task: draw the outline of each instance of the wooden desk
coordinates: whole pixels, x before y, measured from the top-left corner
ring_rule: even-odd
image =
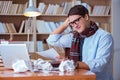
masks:
[[[0,67],[0,80],[96,80],[96,78],[95,74],[89,71],[80,69],[76,70],[72,72],[64,72],[64,73],[57,71],[53,71],[48,73],[38,72],[34,72],[36,73],[31,72],[27,71],[29,72],[19,73],[14,73],[13,70],[8,70],[3,68],[5,67]]]
[[[40,72],[34,72],[34,73],[29,71],[22,73],[16,73],[12,70],[5,69],[2,64],[2,60],[0,60],[0,65],[1,63],[0,70],[0,80],[96,80],[96,78],[95,74],[90,71],[81,69],[78,69],[74,71],[70,72],[63,72],[63,73],[59,71],[52,71],[48,73]]]

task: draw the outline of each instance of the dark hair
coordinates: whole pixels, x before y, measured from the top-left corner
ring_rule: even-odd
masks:
[[[76,5],[74,6],[69,10],[68,17],[71,15],[82,15],[80,16],[85,17],[85,14],[89,14],[88,11],[88,9],[82,5]]]

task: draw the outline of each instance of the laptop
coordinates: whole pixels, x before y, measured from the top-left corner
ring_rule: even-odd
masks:
[[[27,44],[0,44],[0,54],[2,58],[3,63],[5,68],[12,69],[12,65],[15,60],[20,60],[18,59],[23,60],[25,61],[27,66],[28,66],[29,69],[32,68],[31,62],[30,59],[26,45]]]

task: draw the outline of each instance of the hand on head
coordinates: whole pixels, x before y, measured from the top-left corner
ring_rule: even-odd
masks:
[[[63,22],[63,26],[64,26],[68,27],[69,23],[69,18],[65,18],[67,19]]]

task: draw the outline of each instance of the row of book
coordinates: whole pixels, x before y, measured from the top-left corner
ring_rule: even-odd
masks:
[[[52,15],[59,14],[68,14],[69,11],[71,7],[73,7],[75,5],[82,5],[86,7],[89,11],[91,14],[91,6],[90,8],[89,4],[85,3],[83,3],[79,0],[80,1],[77,1],[73,2],[75,1],[68,2],[64,2],[61,4],[45,4],[44,2],[40,2],[38,6],[38,10],[43,14],[54,14]]]
[[[41,20],[37,20],[37,29],[38,33],[48,33],[48,34],[52,32],[63,23],[62,21],[58,22],[47,21]],[[63,32],[65,33],[69,33],[71,30],[71,28],[69,27]],[[44,26],[44,27],[43,28],[43,26]]]
[[[17,33],[16,29],[13,23],[1,23],[0,21],[0,32],[1,34],[10,33]]]
[[[50,4],[46,5],[44,2],[40,2],[38,6],[38,10],[43,14],[54,14],[52,15],[59,14],[68,14],[69,11],[72,6],[77,5],[81,5],[85,6],[88,10],[90,15],[109,15],[110,13],[110,9],[111,9],[110,5],[97,5],[91,6],[87,3],[80,2],[82,1],[80,0],[78,1],[74,2],[76,3],[72,2],[64,2],[61,4]]]
[[[52,13],[52,15],[59,14],[68,14],[69,11],[71,7],[75,5],[80,5],[78,4],[85,6],[88,10],[91,15],[109,15],[110,13],[110,9],[111,9],[110,5],[98,5],[90,6],[90,5],[86,3],[82,3],[81,0],[78,1],[77,0],[74,4],[74,1],[68,2],[64,2],[61,4],[55,4],[49,3],[51,4],[45,4],[44,2],[40,2],[38,6],[38,10],[43,14],[51,15]],[[28,4],[28,2],[27,2],[24,4],[16,4],[11,1],[0,1],[0,13],[9,14],[23,14],[24,10],[27,8]]]
[[[28,33],[28,31],[29,29],[29,33],[33,33],[33,27],[35,27],[35,26],[32,25],[32,23],[29,27],[28,25],[28,21],[27,20],[23,20],[18,31],[18,32],[17,31],[13,23],[1,23],[0,21],[0,33],[3,34],[8,33]],[[63,23],[62,21],[58,22],[47,21],[41,20],[37,20],[36,23],[38,25],[36,25],[36,29],[37,33],[44,34],[49,34],[55,30],[57,28]],[[97,22],[98,26],[99,26],[105,30],[109,32],[111,32],[111,28],[110,23],[101,23]],[[63,32],[66,33],[70,33],[68,32],[72,31],[71,27],[69,27]]]
[[[52,15],[59,14],[67,14],[70,9],[73,5],[73,2],[64,2],[61,4],[51,4],[53,3],[49,4],[45,4],[44,2],[40,2],[38,6],[38,10],[43,14],[54,14]]]
[[[110,9],[111,9],[110,5],[96,5],[92,6],[87,3],[82,3],[82,1],[80,0],[78,1],[76,1],[75,5],[80,5],[78,4],[85,6],[88,10],[90,15],[110,15]]]
[[[28,33],[29,30],[29,33],[33,33],[35,25],[34,27],[32,23],[33,23],[33,21],[29,22],[28,20],[23,20],[21,23],[19,30],[16,30],[16,29],[13,23],[1,23],[0,21],[0,32],[1,34],[10,33]],[[41,20],[37,20],[36,23],[37,24],[36,29],[37,33],[44,34],[50,34],[52,32],[63,23],[62,21],[58,22],[47,21]],[[69,27],[63,32],[68,33],[71,31],[71,28]]]
[[[28,2],[27,2],[24,4],[16,4],[12,2],[14,1],[9,1],[11,0],[7,1],[0,1],[0,13],[9,14],[23,14],[24,10],[27,8]]]
[[[59,21],[60,22],[44,21],[44,20],[38,20],[36,21],[36,26],[33,25],[33,21],[31,20],[31,22],[28,21],[28,20],[24,20],[22,22],[19,30],[18,33],[27,33],[29,29],[29,33],[33,33],[34,30],[34,27],[36,27],[36,32],[41,34],[49,34],[51,33],[58,27],[63,23],[62,21]],[[64,32],[67,33],[71,31],[71,28],[69,27]],[[29,23],[31,23],[29,24]]]
[[[92,16],[93,15],[110,15],[110,8],[112,8],[108,5],[109,6],[101,5],[97,5],[93,6]]]

